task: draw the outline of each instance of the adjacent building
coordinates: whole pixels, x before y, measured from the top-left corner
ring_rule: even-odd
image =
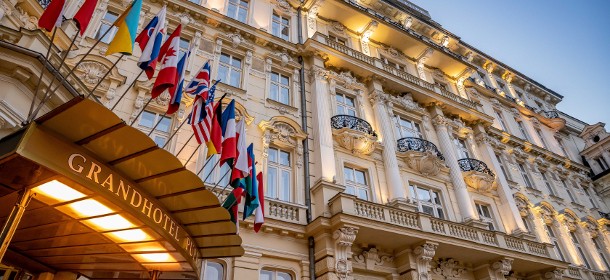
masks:
[[[246,121],[248,138],[254,145],[259,169],[265,173],[266,221],[260,233],[254,233],[252,218],[238,224],[243,256],[214,258],[211,253],[202,261],[200,280],[243,279],[280,280],[317,279],[610,279],[610,252],[608,172],[610,138],[601,124],[589,125],[556,109],[564,97],[471,45],[436,22],[426,10],[405,0],[169,0],[144,2],[140,28],[166,4],[168,32],[182,24],[181,51],[193,50],[186,64],[188,81],[207,60],[212,64],[212,78],[221,80],[216,93],[237,101],[237,119]],[[44,58],[50,35],[35,28],[46,1],[4,1],[0,7],[1,60],[0,137],[15,134],[26,124],[32,100],[41,100],[43,95],[35,90],[41,69],[45,66],[41,89],[62,84],[43,107],[38,117],[80,95],[90,95],[123,120],[126,125],[139,129],[205,182],[207,188],[223,201],[228,192],[227,165],[217,166],[218,158],[205,159],[206,150],[194,141],[190,125],[183,125],[191,109],[192,99],[185,97],[177,114],[164,115],[170,97],[167,93],[149,102],[153,80],[147,80],[136,65],[139,49],[131,56],[103,56],[115,30],[112,24],[130,1],[100,0],[89,28],[67,51],[77,26],[67,19],[56,36],[50,59]],[[91,256],[89,266],[71,266],[68,260],[50,259],[18,244],[11,247],[20,257],[2,259],[1,274],[41,279],[85,277],[91,279],[149,277],[146,273],[121,274],[129,271],[98,263],[114,263],[118,260],[104,259],[104,252]],[[193,278],[193,274],[182,274],[169,270],[160,274],[159,279]],[[67,0],[66,18],[71,18],[83,1]],[[180,187],[169,184],[166,194],[155,196],[160,200],[181,193]],[[215,231],[209,220],[184,224],[188,231],[194,225],[208,225],[205,230]],[[73,68],[76,74],[59,84],[50,72],[60,81]],[[0,208],[0,217],[8,216],[8,207]],[[60,67],[60,57],[66,54],[66,64]]]

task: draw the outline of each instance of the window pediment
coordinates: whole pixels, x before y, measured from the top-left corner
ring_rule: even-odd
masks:
[[[262,121],[259,123],[259,127],[264,133],[265,137],[264,141],[267,141],[281,147],[288,148],[294,148],[300,145],[300,141],[304,140],[308,136],[294,120],[281,116],[271,117],[270,121]]]

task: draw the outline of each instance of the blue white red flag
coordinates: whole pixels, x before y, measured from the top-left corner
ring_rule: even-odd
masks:
[[[162,46],[159,53],[159,57],[162,62],[161,67],[151,91],[151,97],[156,98],[165,90],[176,86],[178,82],[177,78],[178,74],[177,66],[180,58],[180,46],[179,48],[181,29],[183,28],[179,24],[176,29]]]
[[[138,36],[135,41],[138,42],[139,46],[142,51],[142,54],[138,61],[138,66],[146,72],[148,79],[151,79],[154,75],[155,69],[165,34],[165,26],[166,8],[164,5],[161,10],[148,24],[141,32]]]
[[[179,108],[183,92],[184,79],[186,67],[185,66],[189,56],[190,52],[184,54],[178,63],[177,68],[177,85],[168,89],[170,96],[170,100],[168,108],[166,114],[172,114],[178,110]]]
[[[205,101],[208,97],[208,95],[210,84],[210,73],[211,73],[209,61],[207,61],[202,67],[195,77],[191,81],[188,85],[185,90],[187,94],[194,95],[201,95]]]

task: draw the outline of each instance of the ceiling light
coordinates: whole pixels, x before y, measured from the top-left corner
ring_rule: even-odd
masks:
[[[108,236],[113,239],[118,241],[119,242],[130,242],[145,241],[152,240],[152,238],[142,230],[140,229],[133,229],[129,230],[126,230],[113,232],[106,234]]]
[[[45,197],[53,199],[57,202],[61,202],[70,201],[78,199],[85,197],[83,193],[77,191],[56,180],[53,180],[36,187],[31,191]]]
[[[146,242],[142,243],[136,243],[122,244],[120,245],[125,251],[130,252],[150,252],[167,251],[166,248],[161,245],[161,243],[157,242]]]
[[[101,203],[93,199],[87,199],[81,201],[75,202],[67,205],[72,209],[81,217],[88,217],[104,215],[109,214],[115,212],[109,208]]]
[[[175,259],[168,253],[148,253],[146,254],[137,254],[131,255],[135,258],[140,262],[146,263],[147,262],[153,262],[157,263],[164,262],[175,262]]]
[[[96,218],[85,220],[82,222],[91,227],[96,228],[102,231],[118,230],[123,229],[134,227],[134,225],[119,214],[112,215]]]

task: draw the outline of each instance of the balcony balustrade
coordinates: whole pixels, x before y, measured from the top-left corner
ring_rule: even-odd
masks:
[[[441,160],[446,160],[442,154],[438,149],[435,144],[429,141],[420,138],[410,137],[405,137],[397,140],[397,147],[399,152],[415,151],[424,153],[426,152],[430,152],[436,156]]]
[[[495,178],[495,174],[489,169],[485,163],[479,160],[470,158],[465,158],[463,159],[459,159],[458,162],[460,168],[463,172],[474,171],[475,171],[487,174]]]
[[[458,159],[458,164],[463,173],[464,179],[467,185],[479,191],[485,192],[493,190],[497,187],[495,174],[489,169],[485,163],[479,160],[470,158]]]
[[[544,117],[548,119],[560,118],[559,114],[556,110],[553,110],[549,111],[541,111],[540,114]]]
[[[46,9],[49,4],[50,4],[51,0],[38,0],[38,3],[43,7],[41,8]]]
[[[370,124],[366,121],[357,117],[348,115],[338,115],[331,117],[331,126],[334,130],[333,135],[334,138],[340,146],[351,151],[352,153],[357,152],[363,154],[370,154],[375,149],[377,142],[377,133],[372,128]]]
[[[406,137],[397,140],[397,144],[398,156],[404,159],[407,164],[410,168],[428,176],[433,176],[438,174],[441,170],[446,169],[444,162],[444,158],[442,154],[432,142],[423,139],[412,137]]]

